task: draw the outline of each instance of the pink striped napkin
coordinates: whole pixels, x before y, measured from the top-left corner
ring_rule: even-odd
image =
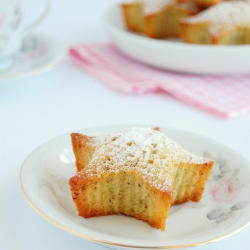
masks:
[[[70,54],[75,61],[85,70],[100,80],[104,84],[113,89],[119,91],[129,94],[144,94],[161,90],[183,102],[210,113],[226,118],[239,116],[250,111],[250,75],[228,76],[204,76],[180,74],[153,68],[139,63],[121,54],[110,44],[80,44],[70,49]]]

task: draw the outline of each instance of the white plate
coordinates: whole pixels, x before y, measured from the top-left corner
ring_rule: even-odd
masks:
[[[70,138],[69,134],[63,135],[44,144],[31,153],[22,166],[20,173],[20,181],[22,192],[29,203],[36,211],[50,222],[71,233],[114,249],[158,249],[181,248],[201,245],[219,240],[229,236],[245,228],[250,222],[250,164],[238,154],[232,150],[212,140],[186,132],[162,127],[162,131],[175,140],[185,148],[199,155],[206,155],[216,160],[202,199],[199,203],[191,202],[180,205],[171,208],[166,231],[162,232],[151,227],[145,223],[123,215],[119,216],[110,216],[85,219],[78,216],[70,194],[68,179],[75,174],[74,156],[72,151]],[[128,126],[112,126],[87,129],[81,132],[90,135],[99,135],[121,130]]]
[[[0,79],[7,79],[26,76],[43,72],[51,69],[60,63],[66,58],[67,52],[66,47],[54,39],[48,36],[40,34],[31,34],[24,37],[22,46],[19,52],[4,61],[0,61]]]
[[[104,16],[105,26],[115,46],[123,53],[141,62],[152,66],[179,72],[199,74],[213,74],[213,75],[250,73],[250,45],[217,46],[215,45],[199,45],[183,43],[183,42],[175,40],[160,40],[148,38],[138,34],[126,31],[121,11],[118,4],[109,7]]]

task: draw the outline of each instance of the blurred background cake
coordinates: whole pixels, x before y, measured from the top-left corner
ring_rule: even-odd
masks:
[[[139,0],[134,1],[124,2],[120,4],[122,11],[125,25],[127,30],[140,33],[151,38],[166,38],[173,37],[178,38],[187,43],[224,45],[245,44],[250,44],[250,0],[232,0],[228,1],[218,0]]]
[[[205,10],[193,17],[189,17],[181,20],[180,23],[180,34],[182,39],[187,43],[208,44],[235,45],[234,44],[250,44],[250,4],[246,2],[242,1],[229,1],[227,2],[222,2],[216,5]]]
[[[131,31],[144,33],[147,36],[152,38],[179,37],[179,20],[185,17],[191,16],[198,13],[199,9],[192,3],[189,2],[185,3],[180,3],[175,0],[142,0],[138,1],[133,1],[121,4],[123,14],[125,23],[127,29]]]

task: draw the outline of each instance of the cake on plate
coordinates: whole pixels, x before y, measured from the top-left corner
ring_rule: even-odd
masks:
[[[175,204],[179,204],[190,200],[197,201],[201,199],[205,184],[213,164],[212,160],[203,158],[195,155],[187,151],[163,133],[157,129],[136,127],[107,135],[95,137],[72,132],[71,136],[73,149],[75,155],[77,172],[69,181],[72,197],[79,215],[85,218],[117,214],[124,214],[145,222],[154,227],[163,231],[165,228],[169,210],[171,205]]]

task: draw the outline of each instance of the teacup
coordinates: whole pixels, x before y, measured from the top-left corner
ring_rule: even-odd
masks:
[[[47,1],[45,10],[38,18],[35,22],[31,24],[27,27],[22,27],[21,22],[22,24],[23,18],[23,11],[24,7],[28,5],[30,1],[24,0],[0,0],[0,70],[8,66],[11,56],[18,52],[20,50],[22,43],[22,39],[28,32],[32,31],[34,27],[42,21],[48,12],[50,7],[50,0],[45,0]]]

